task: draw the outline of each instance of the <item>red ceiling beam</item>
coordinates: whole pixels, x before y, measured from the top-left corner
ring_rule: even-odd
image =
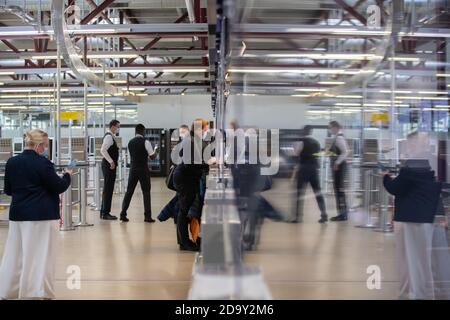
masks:
[[[336,4],[337,4],[355,18],[359,21],[364,25],[368,24],[367,23],[367,21],[365,17],[363,16],[352,7],[343,0],[334,0]]]
[[[158,41],[162,39],[163,38],[159,36],[155,38],[146,45],[144,46],[143,51],[148,50],[154,46]],[[174,23],[180,23],[184,21],[188,15],[189,14],[185,13],[177,19]],[[131,58],[124,64],[127,65],[128,65],[135,61],[138,58]]]
[[[87,24],[91,21],[111,4],[116,0],[105,0],[104,2],[97,6],[97,8],[90,12],[86,17],[81,20],[80,24]]]
[[[16,53],[19,53],[20,52],[13,44],[6,40],[2,39],[1,41],[13,51]],[[27,61],[32,65],[36,67],[37,67],[37,65],[33,63],[33,62],[28,59],[24,60]]]

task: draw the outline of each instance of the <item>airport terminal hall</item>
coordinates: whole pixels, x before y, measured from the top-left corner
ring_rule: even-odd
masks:
[[[137,300],[183,319],[192,315],[207,318],[217,315],[281,316],[280,299],[294,307],[298,300],[390,300],[450,300],[450,0],[0,0],[0,300],[69,300],[76,305],[86,300]],[[224,301],[212,308],[213,301]]]

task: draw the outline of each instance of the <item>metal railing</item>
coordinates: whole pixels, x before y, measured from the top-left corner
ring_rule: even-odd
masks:
[[[85,164],[83,165],[77,166],[78,171],[71,176],[73,180],[76,176],[78,179],[78,186],[77,190],[79,196],[77,201],[73,201],[72,197],[73,195],[72,190],[73,192],[72,183],[69,187],[63,194],[61,223],[60,230],[63,231],[68,231],[75,230],[75,227],[83,227],[92,226],[94,225],[87,222],[87,193],[88,189],[86,184],[87,180],[87,171],[89,167],[89,164]],[[78,222],[74,226],[73,219],[73,207],[78,204],[79,206],[79,217]]]

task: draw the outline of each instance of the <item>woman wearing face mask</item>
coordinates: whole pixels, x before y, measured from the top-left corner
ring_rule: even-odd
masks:
[[[56,260],[56,247],[60,214],[59,213],[59,194],[63,193],[69,186],[71,182],[71,172],[67,171],[60,175],[56,173],[53,164],[43,156],[48,148],[48,134],[40,130],[30,130],[25,137],[25,150],[19,155],[9,159],[6,165],[4,188],[6,194],[12,197],[9,215],[9,230],[0,271],[0,299],[54,299],[54,276]]]

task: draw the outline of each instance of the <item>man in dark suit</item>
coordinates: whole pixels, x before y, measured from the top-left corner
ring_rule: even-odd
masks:
[[[153,148],[150,142],[144,138],[145,130],[145,126],[139,123],[135,128],[135,132],[136,136],[131,140],[128,145],[131,161],[131,165],[127,189],[123,202],[122,209],[120,216],[120,220],[123,222],[128,222],[127,213],[130,203],[132,197],[137,184],[139,181],[143,194],[145,223],[146,222],[152,223],[156,221],[152,218],[151,207],[151,197],[150,192],[151,188],[150,177],[150,171],[148,165],[148,159],[156,157],[158,149],[153,150]]]

